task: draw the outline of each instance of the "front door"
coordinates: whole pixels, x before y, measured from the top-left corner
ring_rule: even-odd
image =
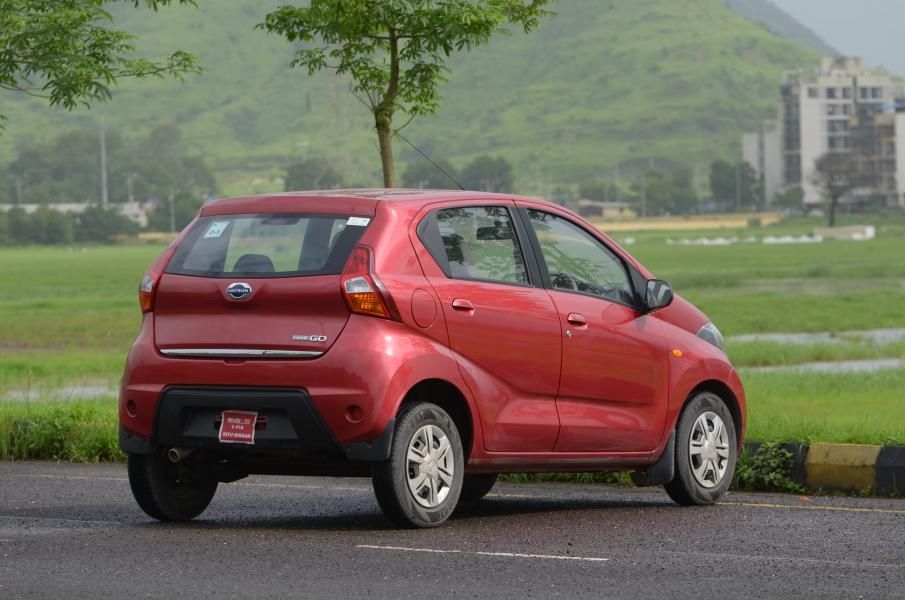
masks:
[[[668,402],[668,368],[667,345],[660,321],[636,311],[634,295],[626,266],[616,253],[578,223],[551,212],[527,210],[528,220],[538,240],[551,288],[549,292],[559,316],[563,346],[563,360],[557,404],[561,430],[554,450],[566,452],[637,452],[654,450],[662,438]]]

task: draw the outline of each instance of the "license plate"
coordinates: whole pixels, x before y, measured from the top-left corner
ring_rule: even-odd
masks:
[[[219,433],[219,442],[227,443],[254,444],[255,430],[255,424],[257,420],[257,411],[224,410],[221,414],[221,423]]]

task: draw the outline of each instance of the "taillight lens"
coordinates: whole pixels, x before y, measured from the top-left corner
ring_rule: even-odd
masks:
[[[351,312],[383,318],[394,318],[395,308],[390,297],[384,290],[378,278],[371,271],[371,252],[366,246],[357,246],[353,250],[347,262],[342,275],[341,283],[343,295]]]
[[[147,313],[153,311],[154,297],[154,290],[156,282],[156,277],[154,273],[150,273],[145,275],[139,286],[139,301],[142,312]]]

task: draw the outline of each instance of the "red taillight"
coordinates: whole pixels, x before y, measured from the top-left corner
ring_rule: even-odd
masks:
[[[347,262],[342,275],[341,282],[342,293],[351,312],[361,314],[390,319],[394,318],[395,308],[389,296],[383,289],[381,282],[371,271],[371,252],[366,246],[355,246]]]
[[[139,288],[139,300],[141,309],[143,313],[147,313],[153,311],[154,299],[154,290],[156,283],[156,275],[153,273],[147,273],[141,282]]]

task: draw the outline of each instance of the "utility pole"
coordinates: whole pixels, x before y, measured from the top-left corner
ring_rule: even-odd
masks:
[[[101,113],[100,122],[100,158],[101,180],[101,205],[103,209],[106,209],[108,205],[108,192],[107,169],[106,137],[105,130],[104,115]]]
[[[736,212],[741,212],[741,191],[740,172],[740,168],[741,164],[737,163],[735,167],[736,191]]]
[[[641,217],[646,217],[646,179],[643,170],[640,176],[640,191],[641,213]]]

